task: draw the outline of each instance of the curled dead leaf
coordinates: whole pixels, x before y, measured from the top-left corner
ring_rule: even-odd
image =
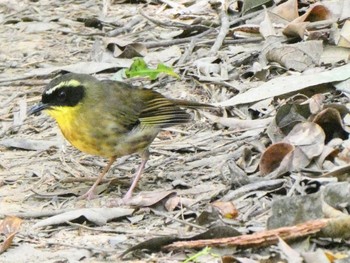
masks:
[[[268,147],[264,153],[262,154],[259,165],[260,172],[263,176],[264,175],[268,174],[273,171],[279,167],[283,159],[291,152],[295,149],[294,146],[288,143],[284,142],[279,142]]]
[[[345,131],[342,119],[340,112],[336,109],[332,107],[328,108],[327,108],[320,112],[314,117],[313,122],[318,124],[324,131],[326,137],[325,138],[326,143],[335,138],[347,139],[348,135],[349,134]]]
[[[310,22],[315,22],[328,19],[332,16],[331,15],[330,11],[322,4],[317,3],[317,4],[310,6],[310,8],[301,16],[295,19],[289,24],[287,26],[283,31],[283,35],[284,34],[288,36],[299,36],[302,40],[304,37],[304,35],[306,31],[306,27],[308,26]]]

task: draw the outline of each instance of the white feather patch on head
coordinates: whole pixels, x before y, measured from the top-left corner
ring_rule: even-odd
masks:
[[[59,83],[59,84],[45,91],[45,94],[49,95],[53,93],[56,90],[60,88],[65,86],[74,87],[80,86],[81,84],[80,82],[74,79],[67,81]]]

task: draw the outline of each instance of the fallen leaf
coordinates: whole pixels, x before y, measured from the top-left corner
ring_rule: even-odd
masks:
[[[312,73],[307,73],[303,75],[294,75],[285,77],[281,77],[273,79],[267,82],[256,88],[252,88],[245,92],[237,95],[230,99],[216,104],[218,106],[224,107],[228,106],[232,106],[240,104],[245,104],[258,101],[269,98],[279,96],[290,93],[299,91],[305,88],[322,84],[327,83],[331,83],[337,81],[342,81],[350,78],[350,63],[345,65],[337,68],[322,72]]]
[[[296,0],[289,0],[285,2],[280,4],[272,9],[272,12],[287,20],[287,21],[291,21],[295,19],[299,16],[298,11],[298,1]]]
[[[147,207],[152,206],[159,202],[169,198],[177,194],[176,193],[175,191],[154,191],[152,192],[142,192],[137,195],[132,197],[128,202],[128,205],[130,205],[138,207]]]
[[[310,6],[305,13],[301,16],[295,19],[283,30],[283,34],[287,35],[288,36],[299,36],[302,40],[304,37],[304,35],[306,31],[306,26],[311,22],[313,22],[325,20],[330,19],[331,15],[330,11],[321,3],[317,3],[315,4]]]
[[[237,217],[238,215],[238,211],[234,204],[232,202],[226,201],[216,201],[210,204],[212,206],[217,209],[224,218],[233,219]]]
[[[340,112],[336,109],[331,107],[329,107],[320,112],[314,117],[313,122],[316,123],[320,126],[321,126],[324,131],[326,138],[325,137],[325,142],[327,143],[334,138],[348,139],[348,132],[345,130]]]
[[[22,223],[22,219],[12,216],[8,216],[1,222],[0,227],[0,233],[4,235],[5,239],[1,245],[0,250],[0,254],[7,250],[11,245],[14,237],[19,230]]]
[[[56,141],[40,140],[36,140],[20,138],[11,138],[9,139],[4,139],[0,141],[0,145],[2,145],[9,148],[15,148],[29,150],[43,151],[49,149],[50,147],[54,147],[59,148],[60,144],[60,143]]]
[[[88,221],[97,225],[105,225],[108,221],[122,217],[130,216],[134,211],[134,209],[127,209],[117,207],[119,208],[90,208],[78,209],[74,211],[71,211],[50,217],[46,219],[39,221],[32,227],[36,228],[60,224],[64,224],[67,222],[77,220]]]
[[[125,69],[125,73],[128,78],[130,78],[138,76],[147,77],[152,80],[154,80],[158,78],[159,74],[163,73],[174,77],[179,78],[179,76],[174,72],[173,68],[167,66],[163,64],[158,64],[157,68],[153,69],[149,68],[145,61],[141,58],[136,58],[130,68],[126,70]]]
[[[65,66],[54,66],[34,69],[30,71],[25,74],[27,77],[44,76],[51,74],[55,72],[61,72],[61,71],[77,73],[82,74],[90,74],[97,73],[103,71],[107,69],[116,69],[125,68],[129,67],[132,63],[132,59],[114,59],[113,63],[95,62],[78,62],[78,63]]]
[[[107,38],[109,39],[105,39],[107,49],[112,52],[114,57],[119,58],[129,58],[131,59],[137,57],[142,57],[146,55],[147,53],[147,49],[143,44],[139,43],[134,43],[130,41],[126,41],[122,39],[116,38]]]
[[[315,157],[321,154],[324,146],[325,140],[325,134],[322,128],[318,125],[314,123],[309,122],[300,123],[295,125],[291,132],[285,137],[284,141],[293,145],[301,150],[306,156],[310,160]]]
[[[325,95],[321,94],[314,94],[309,100],[309,104],[310,112],[311,114],[315,114],[319,112],[323,109],[324,105],[324,102],[326,98]]]
[[[296,148],[292,145],[288,143],[284,142],[281,142],[270,145],[262,155],[260,161],[259,165],[259,169],[261,174],[264,175],[268,174],[277,169],[280,165],[283,159],[291,152]]]
[[[350,48],[350,20],[346,20],[342,28],[340,33],[340,37],[339,41],[337,45],[340,47]]]
[[[246,0],[243,2],[242,13],[242,14],[246,14],[246,13],[255,11],[261,8],[262,8],[263,5],[270,5],[272,1],[270,0]]]
[[[266,54],[266,57],[269,62],[276,62],[288,69],[292,69],[301,72],[313,66],[318,65],[323,49],[323,42],[318,40],[309,41],[293,44],[286,45],[282,45],[278,47],[271,48]]]
[[[281,253],[281,258],[286,260],[289,263],[302,263],[303,261],[303,259],[300,254],[295,250],[290,247],[284,240],[279,237],[278,240],[278,248],[280,249]]]
[[[253,129],[264,128],[268,126],[268,125],[272,120],[272,118],[261,119],[249,120],[243,120],[236,118],[221,117],[213,115],[207,112],[200,113],[213,122],[218,123],[222,125],[233,129],[234,130],[244,130]]]
[[[275,125],[274,129],[278,129],[285,135],[289,134],[290,132],[298,123],[305,122],[311,114],[309,110],[309,105],[305,104],[291,103],[287,103],[289,104],[282,105],[278,110],[275,117]],[[272,136],[271,138],[270,136],[271,140],[273,140]],[[273,123],[270,125],[274,125]],[[272,135],[275,136],[275,134]]]

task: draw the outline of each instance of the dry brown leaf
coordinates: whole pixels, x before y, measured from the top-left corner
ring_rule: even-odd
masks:
[[[171,197],[166,200],[165,205],[164,205],[167,211],[174,211],[175,209],[180,203],[182,201],[180,197],[176,195]]]
[[[295,19],[283,30],[283,34],[287,35],[288,36],[299,36],[302,40],[304,37],[304,35],[306,31],[306,26],[311,22],[313,22],[330,19],[331,15],[330,11],[322,4],[317,3],[317,4],[310,6],[310,8],[301,16]]]
[[[131,59],[135,57],[142,57],[146,55],[147,53],[147,49],[143,44],[139,43],[134,43],[130,41],[126,41],[122,39],[116,38],[110,38],[106,41],[105,39],[106,44],[106,48],[113,53],[113,56],[117,58],[129,58]]]
[[[334,253],[330,251],[326,251],[324,252],[329,261],[333,263],[334,261],[334,263],[338,260],[345,259],[345,258],[349,258],[349,255],[345,253],[337,252],[339,253]]]
[[[320,126],[311,122],[297,123],[287,136],[283,140],[283,142],[276,143],[268,147],[261,157],[259,166],[261,174],[265,175],[274,171],[278,168],[280,174],[289,171],[295,171],[305,167],[310,163],[312,159],[320,155],[323,151],[325,139],[325,134]]]
[[[1,245],[0,250],[0,254],[7,250],[11,245],[14,237],[19,230],[22,223],[22,219],[12,216],[8,216],[1,222],[0,227],[0,233],[5,236],[5,239]]]
[[[258,25],[254,25],[244,24],[246,25],[241,25],[234,28],[230,30],[230,31],[235,38],[244,38],[259,37],[260,35],[259,31],[259,27]]]
[[[282,161],[290,152],[294,151],[295,147],[292,145],[288,143],[284,142],[280,142],[272,145],[268,147],[264,153],[262,154],[259,165],[259,169],[261,174],[264,175],[268,174],[273,171],[279,167]]]
[[[210,204],[219,211],[219,212],[224,218],[233,219],[237,217],[239,213],[237,209],[233,203],[228,201],[216,201]]]
[[[329,142],[331,139],[336,138],[346,139],[348,137],[348,133],[345,130],[343,124],[342,118],[340,112],[336,109],[332,107],[329,107],[320,112],[314,117],[313,122],[317,123],[320,127],[321,126],[325,133],[326,137],[326,142]]]
[[[287,20],[287,21],[291,21],[295,19],[299,16],[298,11],[298,1],[296,0],[288,0],[288,1],[283,3],[272,9],[272,12]]]

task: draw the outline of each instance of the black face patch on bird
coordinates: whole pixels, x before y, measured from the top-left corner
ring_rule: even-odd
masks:
[[[63,85],[60,85],[52,88],[48,87],[44,92],[42,96],[42,103],[46,104],[50,106],[67,106],[72,107],[76,105],[83,99],[85,94],[84,87],[81,85],[72,85],[74,86],[68,84],[67,86]]]

